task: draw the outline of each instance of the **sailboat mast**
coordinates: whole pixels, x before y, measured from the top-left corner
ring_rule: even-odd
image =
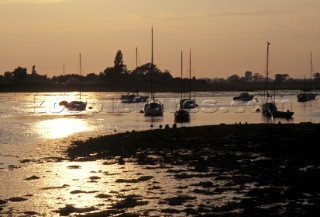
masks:
[[[313,75],[314,71],[313,66],[312,53],[311,51],[310,53],[310,69],[311,77],[311,81],[313,79]]]
[[[137,58],[138,54],[138,51],[137,46],[135,50],[136,50],[135,57],[136,55],[136,71],[137,69],[136,75],[137,73],[136,78],[136,92],[138,96],[139,93],[138,85],[139,81],[139,79],[138,75],[139,77],[138,68],[138,56]]]
[[[65,79],[65,63],[63,63],[63,79]],[[65,97],[65,93],[64,91],[64,95]]]
[[[81,80],[82,72],[82,63],[81,52],[79,55],[80,64],[79,69],[80,67],[80,101],[81,99],[81,95],[82,89],[81,91],[82,85],[82,78]]]
[[[190,52],[189,65],[189,99],[191,99],[191,93],[192,85],[191,72],[192,68],[191,70],[191,50],[190,48]]]
[[[267,45],[267,50],[266,65],[266,90],[267,88],[266,92],[267,98],[267,103],[268,101],[269,95],[268,91],[269,85],[269,80],[268,82],[269,78],[268,79],[269,71],[269,49],[270,43],[268,40]]]
[[[136,67],[138,67],[138,56],[137,58],[138,54],[138,50],[136,46],[135,52],[136,50],[135,54],[136,60]]]
[[[151,71],[150,73],[151,77],[151,98],[154,99],[153,88],[153,60],[154,62],[153,57],[154,59],[153,54],[153,28],[152,26],[151,33],[151,39],[152,37],[151,44],[151,67],[150,65],[151,69],[150,67]]]
[[[181,50],[181,101],[183,97],[182,93],[183,91],[183,53]]]

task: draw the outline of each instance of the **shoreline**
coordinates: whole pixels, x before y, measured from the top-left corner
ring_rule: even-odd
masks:
[[[160,146],[163,148],[182,148],[186,145],[189,149],[194,144],[203,144],[214,145],[214,143],[224,145],[233,141],[242,145],[242,143],[262,143],[259,145],[266,145],[267,141],[272,140],[275,144],[282,145],[278,144],[289,135],[299,136],[299,138],[309,136],[303,140],[318,144],[316,136],[316,132],[320,132],[320,124],[308,122],[294,123],[286,123],[282,124],[280,120],[278,123],[269,124],[267,123],[241,123],[195,126],[181,127],[177,128],[174,124],[171,129],[168,124],[164,129],[154,129],[139,131],[124,132],[120,133],[103,135],[90,138],[84,141],[74,141],[66,152],[73,161],[78,157],[85,157],[97,159],[110,156],[114,156],[118,154],[128,155],[133,154],[140,148],[156,148]],[[296,144],[301,142],[292,137],[287,139]],[[314,131],[314,134],[310,134],[310,131]],[[87,156],[94,153],[94,156]],[[267,136],[269,140],[264,140]],[[110,149],[108,153],[104,152]],[[129,152],[124,149],[128,148]],[[171,145],[167,146],[169,142]]]
[[[320,125],[306,122],[298,124],[227,124],[145,130],[102,135],[82,140],[74,141],[69,145],[65,144],[62,148],[66,155],[55,160],[49,157],[46,161],[37,162],[31,161],[23,167],[7,171],[2,186],[16,187],[17,191],[4,191],[0,201],[0,214],[21,214],[37,216],[52,215],[68,216],[73,215],[90,217],[95,216],[120,215],[129,216],[159,216],[164,215],[187,216],[213,216],[316,216],[320,206],[320,142],[318,138]],[[42,207],[47,207],[44,211]]]
[[[320,130],[320,124],[305,123],[295,124],[282,124],[241,124],[227,125],[223,124],[211,126],[187,127],[172,129],[161,129],[138,132],[130,132],[92,138],[86,141],[76,141],[67,151],[71,161],[105,160],[114,164],[125,165],[127,161],[142,166],[161,168],[170,168],[175,173],[174,178],[181,180],[187,180],[202,177],[210,177],[211,181],[217,178],[221,180],[228,180],[229,184],[224,187],[227,192],[229,188],[238,191],[244,191],[244,197],[237,202],[233,202],[218,208],[214,207],[208,208],[205,213],[211,214],[224,212],[226,216],[278,215],[282,214],[303,216],[313,215],[320,206],[320,160],[320,142],[317,137]],[[190,170],[179,172],[178,168],[182,165]],[[214,194],[209,187],[209,191],[199,191],[205,194]],[[208,181],[208,185],[215,183]],[[235,210],[241,210],[235,214]]]

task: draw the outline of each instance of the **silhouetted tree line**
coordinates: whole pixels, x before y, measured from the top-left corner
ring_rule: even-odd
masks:
[[[68,74],[56,76],[50,78],[45,75],[41,75],[36,72],[35,66],[32,67],[32,72],[28,75],[27,68],[19,67],[10,72],[5,72],[4,75],[0,75],[0,82],[1,86],[0,91],[17,91],[21,90],[42,91],[72,91],[79,90],[79,84],[82,90],[87,91],[128,91],[132,92],[139,91],[150,91],[151,76],[155,91],[181,91],[181,86],[183,87],[183,91],[189,91],[191,80],[184,78],[181,85],[181,78],[172,76],[168,70],[161,71],[157,66],[147,63],[137,67],[131,72],[124,63],[122,51],[118,50],[114,59],[114,66],[108,67],[102,72],[98,74],[90,73],[85,76],[78,74]],[[194,76],[191,81],[191,86],[193,91],[224,90],[263,90],[266,79],[262,74],[246,71],[242,77],[237,74],[230,75],[227,79],[220,78],[216,79],[196,79]],[[302,87],[302,80],[293,79],[287,74],[275,74],[273,79],[269,78],[269,82],[273,82],[275,86],[280,89],[301,89]],[[308,83],[314,87],[320,83],[320,73],[314,73],[314,79],[304,80],[303,84]]]

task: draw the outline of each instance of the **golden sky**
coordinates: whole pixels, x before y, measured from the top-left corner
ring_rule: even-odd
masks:
[[[320,72],[320,0],[314,0],[0,0],[0,75],[7,71],[13,71],[17,66],[26,67],[31,72],[32,65],[36,65],[36,69],[39,74],[46,74],[50,76],[62,74],[62,65],[65,64],[65,73],[79,73],[79,55],[81,51],[84,73],[98,73],[113,65],[114,58],[117,50],[122,50],[124,62],[131,71],[135,66],[135,46],[139,50],[141,65],[151,61],[151,27],[154,27],[154,62],[162,70],[168,69],[173,76],[180,76],[180,52],[184,51],[184,71],[188,70],[189,52],[192,48],[192,74],[198,78],[207,77],[226,77],[233,74],[244,75],[245,70],[265,74],[266,41],[271,42],[270,53],[270,74],[286,73],[295,78],[306,76],[310,76],[310,52],[313,52],[313,65],[316,72]]]

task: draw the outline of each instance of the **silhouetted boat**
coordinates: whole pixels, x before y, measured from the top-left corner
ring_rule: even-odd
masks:
[[[82,68],[82,64],[81,53],[79,54],[80,66],[80,100],[76,100],[74,101],[68,102],[65,100],[64,100],[60,102],[59,103],[60,106],[64,106],[68,111],[82,111],[86,110],[87,102],[83,102],[81,99],[81,91],[82,93],[81,86],[81,80]]]
[[[162,116],[163,114],[163,105],[159,100],[155,99],[150,99],[152,100],[147,100],[144,107],[144,112],[145,116]]]
[[[243,92],[241,93],[239,94],[241,95],[233,97],[233,100],[249,101],[251,101],[253,99],[254,95],[250,94],[247,92]]]
[[[317,96],[317,94],[310,92],[302,92],[304,93],[299,93],[297,96],[298,103],[299,102],[305,102],[313,100],[315,100]]]
[[[263,112],[266,117],[280,118],[289,119],[293,117],[294,112],[288,110],[286,111],[278,111],[277,107],[275,103],[276,102],[266,102],[268,103],[264,103],[262,112]]]
[[[175,122],[177,123],[181,123],[190,122],[190,115],[188,111],[184,109],[181,109],[177,110],[174,114]]]
[[[141,96],[138,94],[132,93],[128,93],[125,95],[121,95],[121,98],[120,99],[122,103],[136,103],[145,102],[147,101],[149,97],[147,96]]]
[[[150,70],[151,82],[150,89],[151,97],[152,98],[147,100],[144,106],[144,115],[147,116],[162,116],[163,114],[163,105],[159,100],[155,99],[153,91],[153,79],[152,81],[153,69],[154,66],[153,61],[153,27],[151,33],[152,33],[151,54],[151,64],[149,70]]]
[[[145,102],[147,101],[149,97],[147,96],[143,96],[139,94],[139,77],[138,79],[139,73],[137,73],[137,80],[136,84],[137,88],[136,93],[128,93],[124,95],[123,96],[122,94],[120,99],[122,103],[138,103]],[[136,47],[136,70],[138,67],[138,51]]]
[[[86,110],[87,102],[79,101],[73,101],[69,102],[65,101],[63,101],[59,102],[60,107],[61,106],[63,106],[69,111],[82,111]]]
[[[192,91],[192,87],[191,83],[192,85],[191,70],[192,72],[191,65],[191,51],[190,49],[190,53],[189,70],[189,97],[185,99],[182,99],[181,97],[180,104],[180,108],[183,109],[193,109],[197,107],[196,100],[194,99],[192,99],[191,95]]]
[[[266,117],[279,118],[291,119],[294,113],[294,112],[288,110],[286,111],[279,111],[274,100],[273,101],[271,96],[271,101],[269,101],[268,77],[269,63],[269,48],[270,44],[271,43],[267,42],[267,49],[266,74],[267,74],[266,79],[266,100],[261,107],[262,107],[262,114],[266,116]]]
[[[183,101],[182,97],[183,85],[183,81],[182,77],[183,71],[183,54],[181,51],[181,96],[179,110],[174,113],[175,122],[178,123],[182,123],[191,121],[190,120],[190,115],[188,111],[186,109],[181,106],[181,102]]]
[[[301,93],[298,94],[297,97],[298,102],[305,102],[309,101],[314,100],[316,99],[317,95],[316,93],[312,93],[311,90],[311,88],[307,89],[305,83],[305,78],[304,80],[304,88]],[[312,52],[310,55],[310,64],[311,78],[312,80],[314,70],[313,67],[312,56]]]

